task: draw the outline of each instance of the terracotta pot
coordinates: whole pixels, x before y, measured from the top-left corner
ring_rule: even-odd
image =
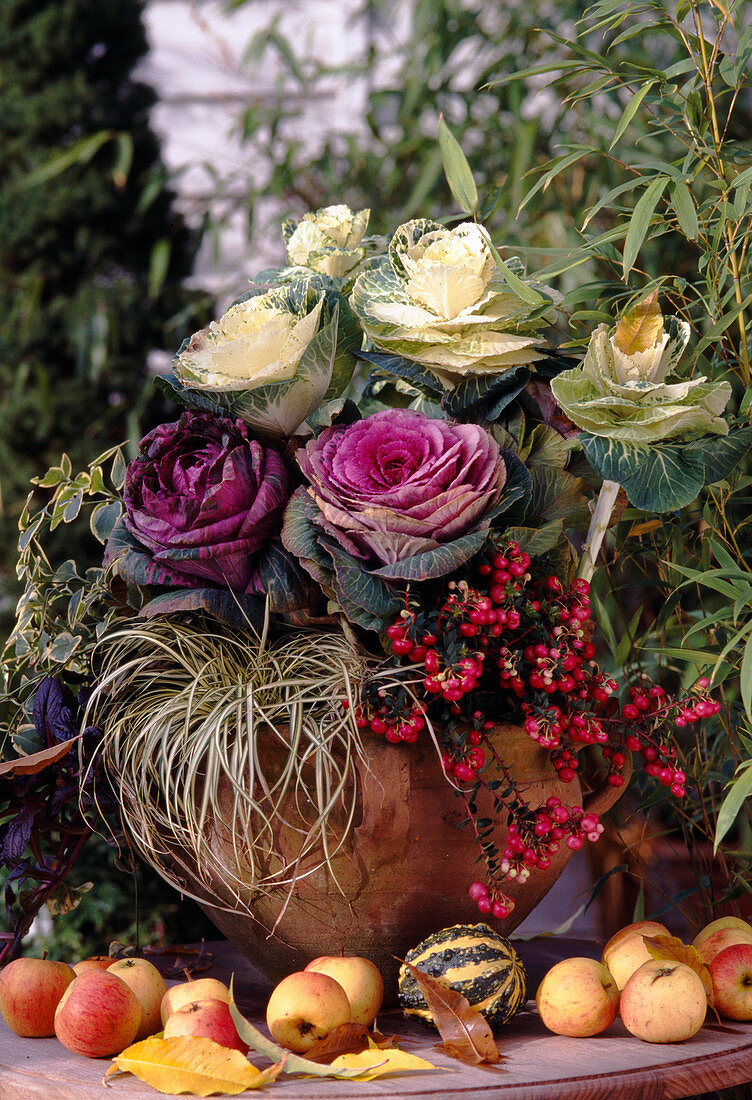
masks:
[[[379,738],[367,741],[368,763],[358,763],[358,787],[355,822],[342,848],[331,861],[333,877],[324,866],[299,880],[286,907],[286,894],[255,897],[250,884],[241,900],[244,911],[226,912],[211,905],[203,905],[213,922],[262,972],[275,981],[320,955],[342,953],[368,956],[380,967],[388,984],[398,970],[397,959],[427,935],[453,923],[486,920],[503,933],[511,932],[531,911],[557,879],[573,852],[563,844],[548,870],[534,872],[523,885],[510,880],[508,891],[515,901],[514,911],[504,922],[483,917],[468,894],[469,885],[480,872],[476,860],[478,850],[470,827],[456,828],[464,817],[462,802],[449,788],[431,741],[396,747]],[[496,750],[532,806],[540,806],[550,795],[558,795],[565,805],[583,804],[579,782],[560,783],[548,753],[517,726],[498,726],[492,735]],[[247,870],[237,856],[231,832],[217,822],[223,816],[230,821],[230,784],[219,787],[218,809],[228,807],[209,830],[208,839],[213,851],[242,878]],[[289,824],[274,830],[280,855],[293,863],[298,853],[297,811],[290,798],[283,810]],[[188,877],[187,884],[196,894],[234,904],[226,883],[217,875],[202,879]],[[624,788],[605,784],[585,797],[585,808],[601,814],[615,802]],[[478,814],[493,816],[489,799],[478,798]],[[504,845],[504,826],[494,835],[498,844]],[[333,822],[333,836],[339,823]]]

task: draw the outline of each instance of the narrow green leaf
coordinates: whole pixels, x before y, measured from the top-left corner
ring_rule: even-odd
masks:
[[[613,656],[618,667],[623,667],[626,663],[633,645],[636,634],[639,621],[643,613],[643,607],[638,607],[635,612],[627,628],[624,632]]]
[[[702,352],[722,335],[725,330],[731,326],[740,314],[747,310],[752,303],[752,293],[745,298],[741,304],[725,312],[721,318],[707,330],[695,349],[695,353],[699,354]]]
[[[505,263],[492,241],[486,229],[482,226],[479,227],[489,246],[491,252],[500,270],[505,283],[511,291],[524,301],[534,306],[544,306],[550,299],[540,294],[516,275]]]
[[[752,793],[752,761],[747,761],[741,768],[729,786],[728,791],[718,813],[714,843],[714,854],[718,849],[720,843],[733,825],[744,802]]]
[[[125,186],[132,166],[134,151],[133,138],[131,134],[126,132],[122,132],[117,134],[116,143],[116,159],[112,174],[115,185],[120,188]]]
[[[645,96],[655,84],[656,80],[650,80],[643,85],[631,98],[624,111],[615,130],[613,139],[609,148],[609,150],[613,149],[623,135],[639,108]]]
[[[17,186],[21,189],[25,190],[36,187],[53,179],[65,172],[75,165],[88,163],[96,154],[103,145],[114,138],[113,131],[107,130],[79,139],[62,152],[53,156],[27,175]]]
[[[438,135],[443,167],[452,195],[462,211],[471,215],[476,211],[478,204],[478,193],[469,164],[457,140],[447,126],[442,115],[439,119]]]
[[[148,294],[151,299],[155,299],[159,294],[164,284],[171,258],[171,244],[165,237],[155,243],[151,251],[148,281]]]
[[[672,203],[682,232],[689,240],[697,240],[698,227],[697,211],[690,190],[682,180],[673,184],[671,190]]]
[[[581,147],[553,161],[552,167],[539,178],[531,189],[525,196],[520,204],[519,211],[523,209],[539,191],[545,191],[556,176],[593,151],[588,147]]]
[[[752,632],[748,638],[745,646],[742,661],[740,676],[740,684],[743,703],[748,716],[752,717]]]
[[[717,658],[716,651],[684,649],[662,645],[658,646],[653,646],[639,647],[653,652],[657,652],[666,657],[693,663],[703,668],[713,664]]]
[[[625,239],[623,257],[623,272],[625,279],[631,270],[638,255],[649,228],[651,219],[659,200],[669,181],[666,176],[659,176],[649,185],[636,204]]]

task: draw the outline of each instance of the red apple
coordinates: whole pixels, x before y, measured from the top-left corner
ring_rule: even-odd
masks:
[[[378,968],[369,959],[357,956],[323,956],[313,960],[305,967],[305,971],[325,974],[339,982],[347,995],[351,1008],[351,1021],[369,1027],[374,1021],[382,1004],[384,993],[384,983]]]
[[[74,1052],[92,1058],[109,1057],[120,1053],[133,1042],[141,1023],[141,1008],[133,991],[118,977],[110,972],[94,969],[76,977],[65,992],[55,1012],[55,1033],[63,1045]]]
[[[176,984],[168,988],[162,999],[161,1008],[161,1019],[163,1026],[167,1023],[172,1013],[195,1002],[206,1000],[219,1000],[229,1003],[229,991],[226,985],[217,979],[211,978],[202,978]]]
[[[268,1027],[275,1041],[290,1050],[300,1053],[307,1051],[319,1039],[323,1039],[335,1028],[350,1021],[350,1003],[342,986],[333,977],[312,971],[301,971],[288,975],[274,989],[268,1003],[266,1017]]]
[[[749,923],[738,917],[729,915],[717,919],[704,926],[698,933],[693,941],[693,946],[699,949],[701,943],[716,932],[726,928],[740,929],[751,934],[752,934],[752,927]]]
[[[248,1052],[248,1046],[240,1039],[230,1013],[228,1004],[223,1001],[210,999],[189,1004],[172,1013],[164,1027],[164,1039],[181,1036],[193,1036],[209,1038],[222,1046],[237,1050],[244,1054]]]
[[[137,998],[142,1011],[142,1020],[135,1040],[141,1040],[161,1030],[162,1024],[160,1010],[161,1002],[167,990],[165,981],[155,966],[144,958],[125,958],[111,963],[107,971],[117,976],[129,986]]]
[[[66,963],[43,959],[21,958],[8,964],[0,973],[0,1013],[11,1030],[20,1035],[30,1037],[46,1037],[54,1035],[54,1018],[57,1005],[76,976],[72,968]]]
[[[752,944],[752,933],[738,927],[730,927],[726,926],[719,929],[700,941],[696,948],[702,961],[708,966],[718,953],[730,946],[743,943]]]
[[[743,1021],[752,1020],[752,943],[737,943],[726,947],[717,953],[708,966],[713,986],[714,1004],[719,1012],[731,1019]]]
[[[108,969],[116,959],[110,956],[96,955],[79,961],[72,966],[77,976],[89,970],[95,969],[104,970]]]

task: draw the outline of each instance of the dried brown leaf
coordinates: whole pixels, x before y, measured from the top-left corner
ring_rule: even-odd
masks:
[[[630,355],[647,350],[655,344],[663,331],[663,318],[658,301],[658,289],[639,302],[620,319],[614,334],[614,343],[625,354]]]
[[[471,1006],[465,997],[440,980],[429,975],[409,963],[404,963],[419,986],[435,1024],[443,1040],[445,1053],[467,1064],[498,1063],[500,1056],[490,1026],[480,1012]]]
[[[68,753],[74,744],[83,736],[79,734],[72,738],[43,750],[25,756],[0,763],[0,776],[8,774],[23,775],[31,775],[39,772],[51,764],[55,763]]]
[[[707,996],[709,1006],[714,1009],[713,988],[709,969],[703,962],[696,948],[691,945],[684,944],[682,940],[673,936],[660,935],[652,937],[643,936],[646,947],[653,958],[659,960],[675,960],[686,964],[697,973],[701,980]]]
[[[309,1060],[321,1063],[329,1063],[340,1055],[348,1053],[356,1053],[369,1048],[369,1033],[367,1028],[364,1024],[348,1023],[336,1027],[323,1038],[316,1041],[306,1052],[306,1056]]]

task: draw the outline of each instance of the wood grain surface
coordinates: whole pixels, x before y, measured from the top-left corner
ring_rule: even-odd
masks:
[[[630,1036],[619,1021],[601,1035],[587,1039],[569,1039],[547,1033],[531,1005],[496,1037],[503,1060],[499,1067],[475,1068],[460,1065],[434,1049],[439,1036],[422,1026],[407,1022],[397,1008],[378,1017],[382,1032],[399,1036],[401,1047],[433,1062],[436,1070],[363,1082],[282,1078],[269,1089],[277,1100],[337,1100],[408,1097],[471,1098],[482,1094],[484,1100],[649,1100],[687,1097],[752,1081],[752,1025],[715,1022],[711,1016],[698,1034],[684,1044],[648,1045]],[[0,1020],[0,1100],[118,1100],[151,1100],[159,1094],[129,1075],[112,1079],[106,1091],[102,1081],[110,1060],[90,1060],[70,1053],[54,1039],[26,1039],[13,1035]],[[270,987],[229,944],[211,944],[213,969],[201,973],[225,980],[234,972],[239,1007],[259,1024]],[[575,954],[598,955],[597,944],[546,939],[518,944],[531,976],[531,993],[542,973],[558,958]],[[166,968],[175,962],[166,957],[162,960]]]

